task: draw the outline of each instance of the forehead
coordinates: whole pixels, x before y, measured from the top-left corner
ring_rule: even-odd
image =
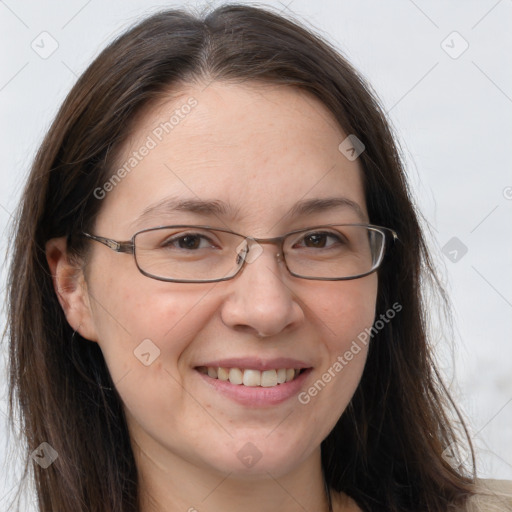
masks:
[[[349,161],[337,148],[346,136],[326,107],[316,98],[295,88],[262,84],[235,84],[215,82],[186,86],[167,100],[162,100],[140,116],[112,171],[112,176],[122,174],[106,195],[98,222],[106,229],[132,231],[137,219],[155,205],[165,203],[168,196],[175,203],[190,201],[210,203],[216,201],[223,206],[226,216],[264,231],[291,212],[298,201],[341,197],[357,205],[364,216],[366,211],[359,161]],[[353,216],[352,221],[362,221]]]

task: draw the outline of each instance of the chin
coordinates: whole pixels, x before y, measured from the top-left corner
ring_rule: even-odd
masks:
[[[300,439],[291,439],[286,435],[273,438],[267,430],[258,435],[247,436],[237,435],[235,439],[231,439],[224,446],[224,452],[215,451],[213,459],[209,453],[209,464],[222,474],[231,473],[233,477],[243,479],[268,478],[269,474],[277,478],[285,475],[295,469],[315,451],[315,445],[308,449]]]

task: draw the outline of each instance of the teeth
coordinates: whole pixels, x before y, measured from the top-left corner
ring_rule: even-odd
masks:
[[[299,375],[300,369],[284,368],[261,371],[252,369],[247,369],[243,370],[238,368],[208,367],[202,367],[198,369],[202,373],[207,373],[209,377],[218,379],[224,381],[228,381],[232,384],[237,385],[244,385],[250,387],[271,387],[291,381]]]
[[[261,372],[257,370],[246,369],[243,373],[243,384],[246,386],[260,386],[261,382]]]
[[[278,369],[277,372],[277,383],[280,384],[286,382],[286,373],[287,373],[286,369]]]
[[[228,369],[220,367],[217,370],[217,378],[220,380],[227,381],[229,378],[229,373]]]
[[[264,387],[269,387],[276,386],[278,383],[277,374],[276,370],[267,370],[262,372],[261,373],[261,386]]]
[[[238,385],[242,384],[243,380],[243,374],[241,370],[237,368],[233,368],[229,370],[229,381],[233,384]]]

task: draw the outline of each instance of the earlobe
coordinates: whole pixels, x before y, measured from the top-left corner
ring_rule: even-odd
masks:
[[[81,336],[91,341],[97,341],[96,332],[94,326],[93,318],[87,293],[87,284],[84,277],[82,269],[70,258],[67,252],[67,246],[66,237],[50,239],[46,244],[46,257],[52,277],[53,285],[56,294],[69,324],[75,331],[79,332]]]

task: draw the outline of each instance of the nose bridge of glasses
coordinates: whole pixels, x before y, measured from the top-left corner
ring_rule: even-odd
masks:
[[[238,256],[242,258],[244,262],[251,263],[257,259],[263,252],[263,245],[272,245],[277,246],[277,255],[278,261],[282,259],[282,247],[285,236],[266,238],[257,238],[248,236],[239,244],[236,250]]]

